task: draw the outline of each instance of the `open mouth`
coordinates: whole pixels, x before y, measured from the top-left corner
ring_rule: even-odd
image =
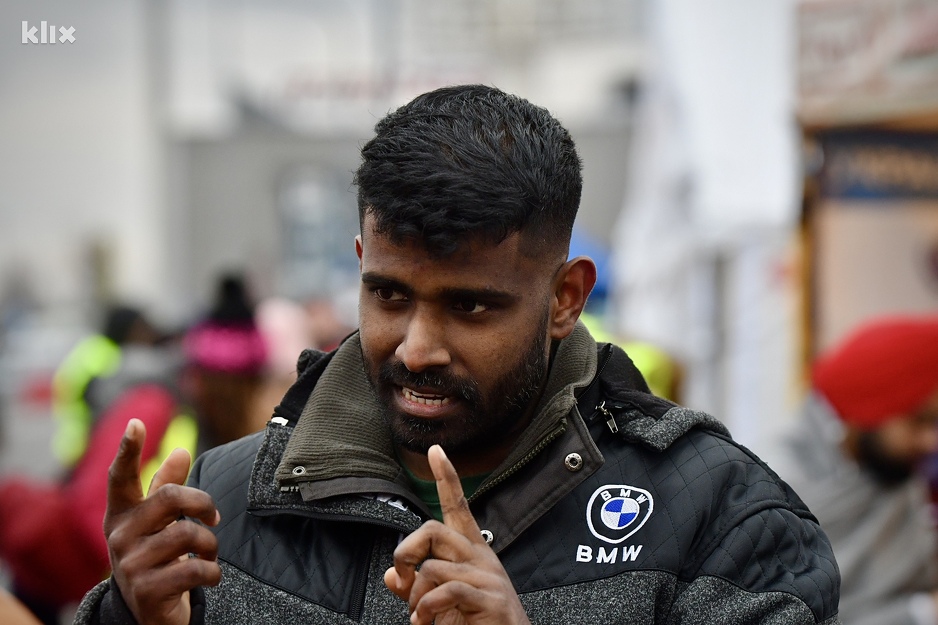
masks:
[[[449,396],[424,393],[420,393],[406,387],[402,387],[402,394],[405,400],[418,404],[433,406],[443,406],[451,402]]]

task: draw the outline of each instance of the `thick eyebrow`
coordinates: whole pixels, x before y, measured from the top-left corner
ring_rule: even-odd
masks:
[[[411,293],[411,288],[405,284],[401,282],[373,272],[363,272],[361,275],[361,282],[367,286],[374,287],[389,288],[402,293],[407,294]]]
[[[518,296],[510,293],[489,288],[472,289],[468,288],[448,288],[442,290],[441,295],[448,300],[453,302],[472,301],[479,301],[503,306],[516,302],[519,298]]]
[[[501,305],[507,305],[518,301],[520,296],[507,292],[485,287],[476,289],[470,288],[443,288],[437,295],[447,300],[455,302],[471,300]],[[413,291],[412,287],[400,281],[372,272],[365,272],[360,275],[362,283],[370,287],[389,288],[409,296]]]

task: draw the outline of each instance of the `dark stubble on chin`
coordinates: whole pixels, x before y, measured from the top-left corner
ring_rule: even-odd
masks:
[[[409,371],[401,362],[384,363],[376,373],[369,376],[372,386],[382,405],[384,416],[396,444],[406,450],[423,454],[434,444],[441,444],[448,452],[463,454],[491,447],[513,430],[526,415],[531,402],[536,399],[548,371],[548,357],[546,352],[548,316],[546,312],[527,350],[513,367],[503,376],[486,397],[475,379],[458,377],[444,370],[430,370],[417,373]],[[463,409],[458,416],[441,421],[417,418],[397,410],[393,406],[394,395],[402,385],[413,388],[430,387],[437,393],[459,399]]]
[[[857,439],[857,454],[860,465],[873,475],[875,479],[885,486],[897,486],[904,483],[911,478],[915,471],[914,463],[895,458],[890,455],[884,450],[880,439],[875,432],[861,432]]]

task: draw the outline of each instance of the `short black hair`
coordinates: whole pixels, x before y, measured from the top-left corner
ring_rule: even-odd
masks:
[[[396,242],[417,241],[432,254],[442,256],[455,252],[467,239],[479,239],[496,244],[518,231],[526,238],[526,250],[537,253],[553,250],[566,255],[582,191],[582,165],[569,132],[545,109],[495,88],[481,85],[450,86],[425,93],[385,117],[375,126],[376,136],[362,147],[362,162],[354,178],[358,188],[359,217],[362,227],[367,214],[374,218],[375,232]]]

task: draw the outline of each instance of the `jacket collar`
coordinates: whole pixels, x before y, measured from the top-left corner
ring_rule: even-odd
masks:
[[[390,432],[383,418],[381,408],[365,375],[358,333],[354,334],[340,346],[326,366],[305,405],[276,472],[276,478],[280,486],[298,486],[305,500],[314,500],[344,494],[384,491],[407,496],[412,500],[405,476],[394,454]],[[589,384],[596,372],[596,344],[584,326],[579,323],[572,334],[558,343],[546,385],[538,404],[535,417],[504,461],[479,489],[483,491],[504,478],[504,473],[514,471],[551,438],[567,428],[566,419],[576,403],[575,391]]]

